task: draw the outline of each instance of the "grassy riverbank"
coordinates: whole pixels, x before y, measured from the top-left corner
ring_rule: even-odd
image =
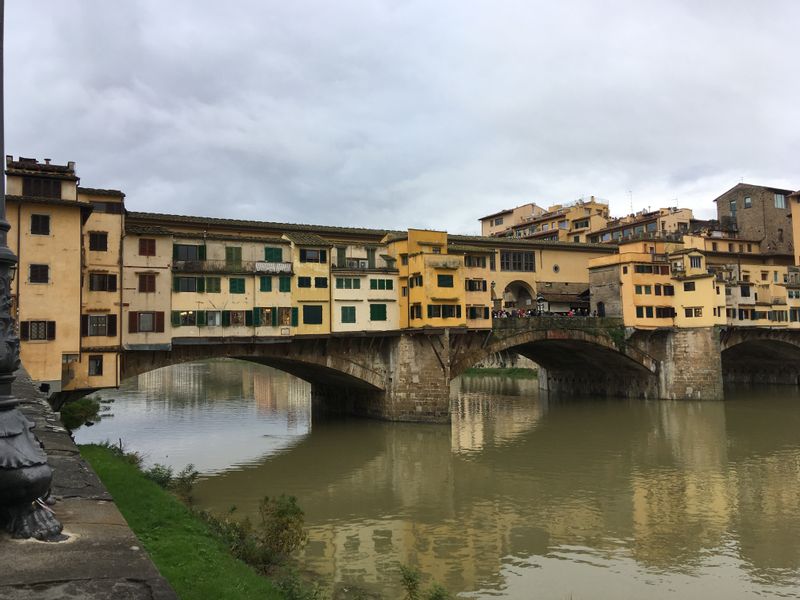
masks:
[[[535,369],[519,368],[471,368],[466,370],[463,374],[469,376],[500,376],[517,379],[535,379],[539,376]]]
[[[117,506],[162,574],[169,582],[182,600],[202,600],[211,598],[240,599],[278,599],[284,597],[269,580],[257,573],[243,562],[231,556],[227,548],[211,531],[207,525],[171,494],[146,477],[136,466],[108,448],[94,445],[85,445],[80,447],[82,456],[88,461],[112,495]]]

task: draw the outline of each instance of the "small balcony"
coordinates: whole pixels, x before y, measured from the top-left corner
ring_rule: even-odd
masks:
[[[241,261],[237,262],[230,262],[223,260],[177,260],[173,262],[172,269],[177,272],[194,273],[259,274],[293,274],[292,262]]]

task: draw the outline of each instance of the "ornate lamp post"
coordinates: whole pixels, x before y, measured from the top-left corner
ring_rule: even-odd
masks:
[[[13,397],[11,388],[19,362],[19,339],[16,333],[11,308],[11,284],[17,264],[17,258],[7,245],[7,236],[10,226],[6,219],[5,192],[5,178],[0,174],[0,524],[16,538],[52,539],[60,534],[62,527],[49,510],[38,499],[46,495],[50,488],[52,472],[40,443],[31,431],[34,425],[18,410],[19,400]],[[0,157],[4,157],[3,58],[4,0],[0,0]]]

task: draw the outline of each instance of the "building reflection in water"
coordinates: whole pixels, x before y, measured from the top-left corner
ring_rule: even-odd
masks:
[[[300,564],[326,581],[382,591],[387,599],[397,592],[400,564],[413,564],[454,591],[478,596],[527,597],[534,588],[541,597],[641,597],[645,596],[722,598],[761,595],[797,596],[800,561],[800,427],[800,403],[797,398],[771,394],[716,403],[547,399],[538,394],[536,380],[504,380],[492,377],[466,378],[454,389],[451,426],[386,423],[366,420],[330,420],[311,427],[308,384],[258,365],[201,363],[176,367],[181,373],[156,372],[141,377],[137,385],[154,412],[165,395],[170,396],[168,413],[182,416],[206,449],[210,446],[203,420],[213,419],[234,449],[225,468],[197,484],[199,506],[223,512],[235,503],[241,514],[254,514],[263,495],[295,494],[307,515],[310,542],[299,555]],[[242,418],[224,424],[225,413],[239,410]],[[253,443],[268,440],[254,452]]]

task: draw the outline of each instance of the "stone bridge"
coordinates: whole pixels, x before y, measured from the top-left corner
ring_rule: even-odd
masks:
[[[178,363],[220,357],[235,358],[268,365],[311,382],[313,410],[341,412],[389,420],[444,422],[449,420],[450,382],[470,367],[498,352],[517,352],[540,365],[540,388],[551,392],[581,396],[609,396],[656,399],[722,399],[723,380],[798,384],[800,357],[800,331],[744,328],[662,329],[645,331],[625,328],[619,319],[586,317],[496,318],[492,330],[432,329],[285,338],[174,338],[170,350],[125,350],[122,359],[122,378]]]

